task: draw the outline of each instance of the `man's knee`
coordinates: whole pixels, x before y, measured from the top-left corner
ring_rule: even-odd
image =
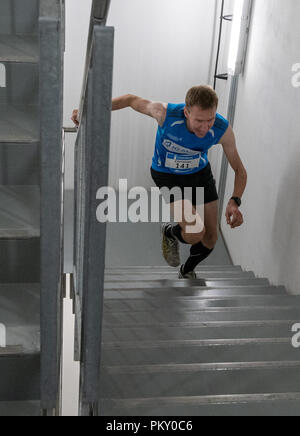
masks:
[[[206,231],[205,236],[204,234],[203,240],[205,243],[205,245],[210,247],[210,248],[214,247],[217,243],[218,239],[218,233],[217,231],[213,232],[210,232]]]
[[[188,226],[186,226],[184,232],[184,239],[187,240],[189,244],[194,245],[199,243],[202,242],[205,236],[206,232],[205,226],[202,226],[202,231],[197,233],[198,232],[192,232],[188,231]]]

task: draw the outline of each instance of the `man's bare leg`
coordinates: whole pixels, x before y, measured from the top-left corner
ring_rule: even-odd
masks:
[[[182,200],[171,204],[171,213],[175,220],[181,228],[181,234],[182,238],[186,244],[194,245],[200,242],[204,237],[206,230],[204,223],[203,217],[201,217],[197,210],[191,203],[189,200]]]
[[[184,265],[182,265],[179,276],[181,278],[196,278],[194,271],[197,266],[211,254],[216,244],[218,237],[218,201],[204,204],[204,223],[197,216],[197,212],[195,208],[193,208],[193,212],[196,217],[197,224],[197,227],[191,227],[190,217],[183,214],[184,219],[179,220],[179,225],[174,228],[173,232],[177,234],[177,238],[183,242],[192,245],[191,249],[190,256]],[[176,214],[180,210],[179,205],[175,203],[172,207],[172,212],[174,215],[176,222]],[[185,206],[183,201],[180,207],[184,208]],[[199,223],[203,225],[199,227]],[[190,232],[192,228],[194,232]]]
[[[173,216],[175,221],[180,223],[173,227],[171,223],[162,225],[162,247],[163,255],[166,261],[170,266],[175,267],[180,266],[180,257],[179,242],[192,245],[197,243],[203,238],[205,231],[203,219],[189,200],[180,200],[170,205],[170,211]]]

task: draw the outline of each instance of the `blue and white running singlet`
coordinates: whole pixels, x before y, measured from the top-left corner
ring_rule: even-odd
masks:
[[[166,119],[163,126],[159,126],[157,133],[154,156],[152,162],[152,167],[155,171],[173,174],[193,174],[198,172],[205,168],[209,163],[207,155],[209,149],[218,143],[225,133],[229,126],[229,122],[217,113],[215,124],[204,138],[198,138],[195,134],[190,132],[187,127],[187,121],[184,112],[185,104],[168,104]]]

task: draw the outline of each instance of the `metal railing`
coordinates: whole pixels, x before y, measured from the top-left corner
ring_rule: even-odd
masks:
[[[91,20],[89,34],[84,78],[79,113],[80,121],[75,148],[75,214],[74,237],[74,268],[72,285],[74,298],[75,320],[75,354],[80,363],[81,370],[80,379],[80,415],[85,416],[97,415],[100,386],[100,370],[104,284],[106,225],[98,222],[96,216],[97,202],[96,195],[99,188],[108,184],[112,87],[113,57],[114,45],[114,28],[105,27],[110,1],[95,1],[92,6]]]
[[[81,117],[83,110],[84,102],[87,89],[88,70],[89,70],[91,63],[92,50],[93,42],[93,32],[95,24],[105,26],[107,21],[111,0],[93,0],[92,4],[90,22],[89,28],[87,48],[84,74],[83,83],[80,101],[79,112],[79,121],[81,121]]]
[[[39,67],[40,93],[41,190],[41,406],[43,416],[60,414],[61,380],[62,321],[63,281],[63,176],[64,166],[61,131],[63,115],[62,111],[63,103],[63,70],[64,34],[64,13],[65,9],[64,0],[41,0],[39,16],[39,38],[40,44]]]

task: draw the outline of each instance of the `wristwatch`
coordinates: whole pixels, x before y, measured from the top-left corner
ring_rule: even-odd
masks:
[[[234,200],[238,207],[240,207],[242,203],[241,199],[238,197],[232,197],[231,200]]]

